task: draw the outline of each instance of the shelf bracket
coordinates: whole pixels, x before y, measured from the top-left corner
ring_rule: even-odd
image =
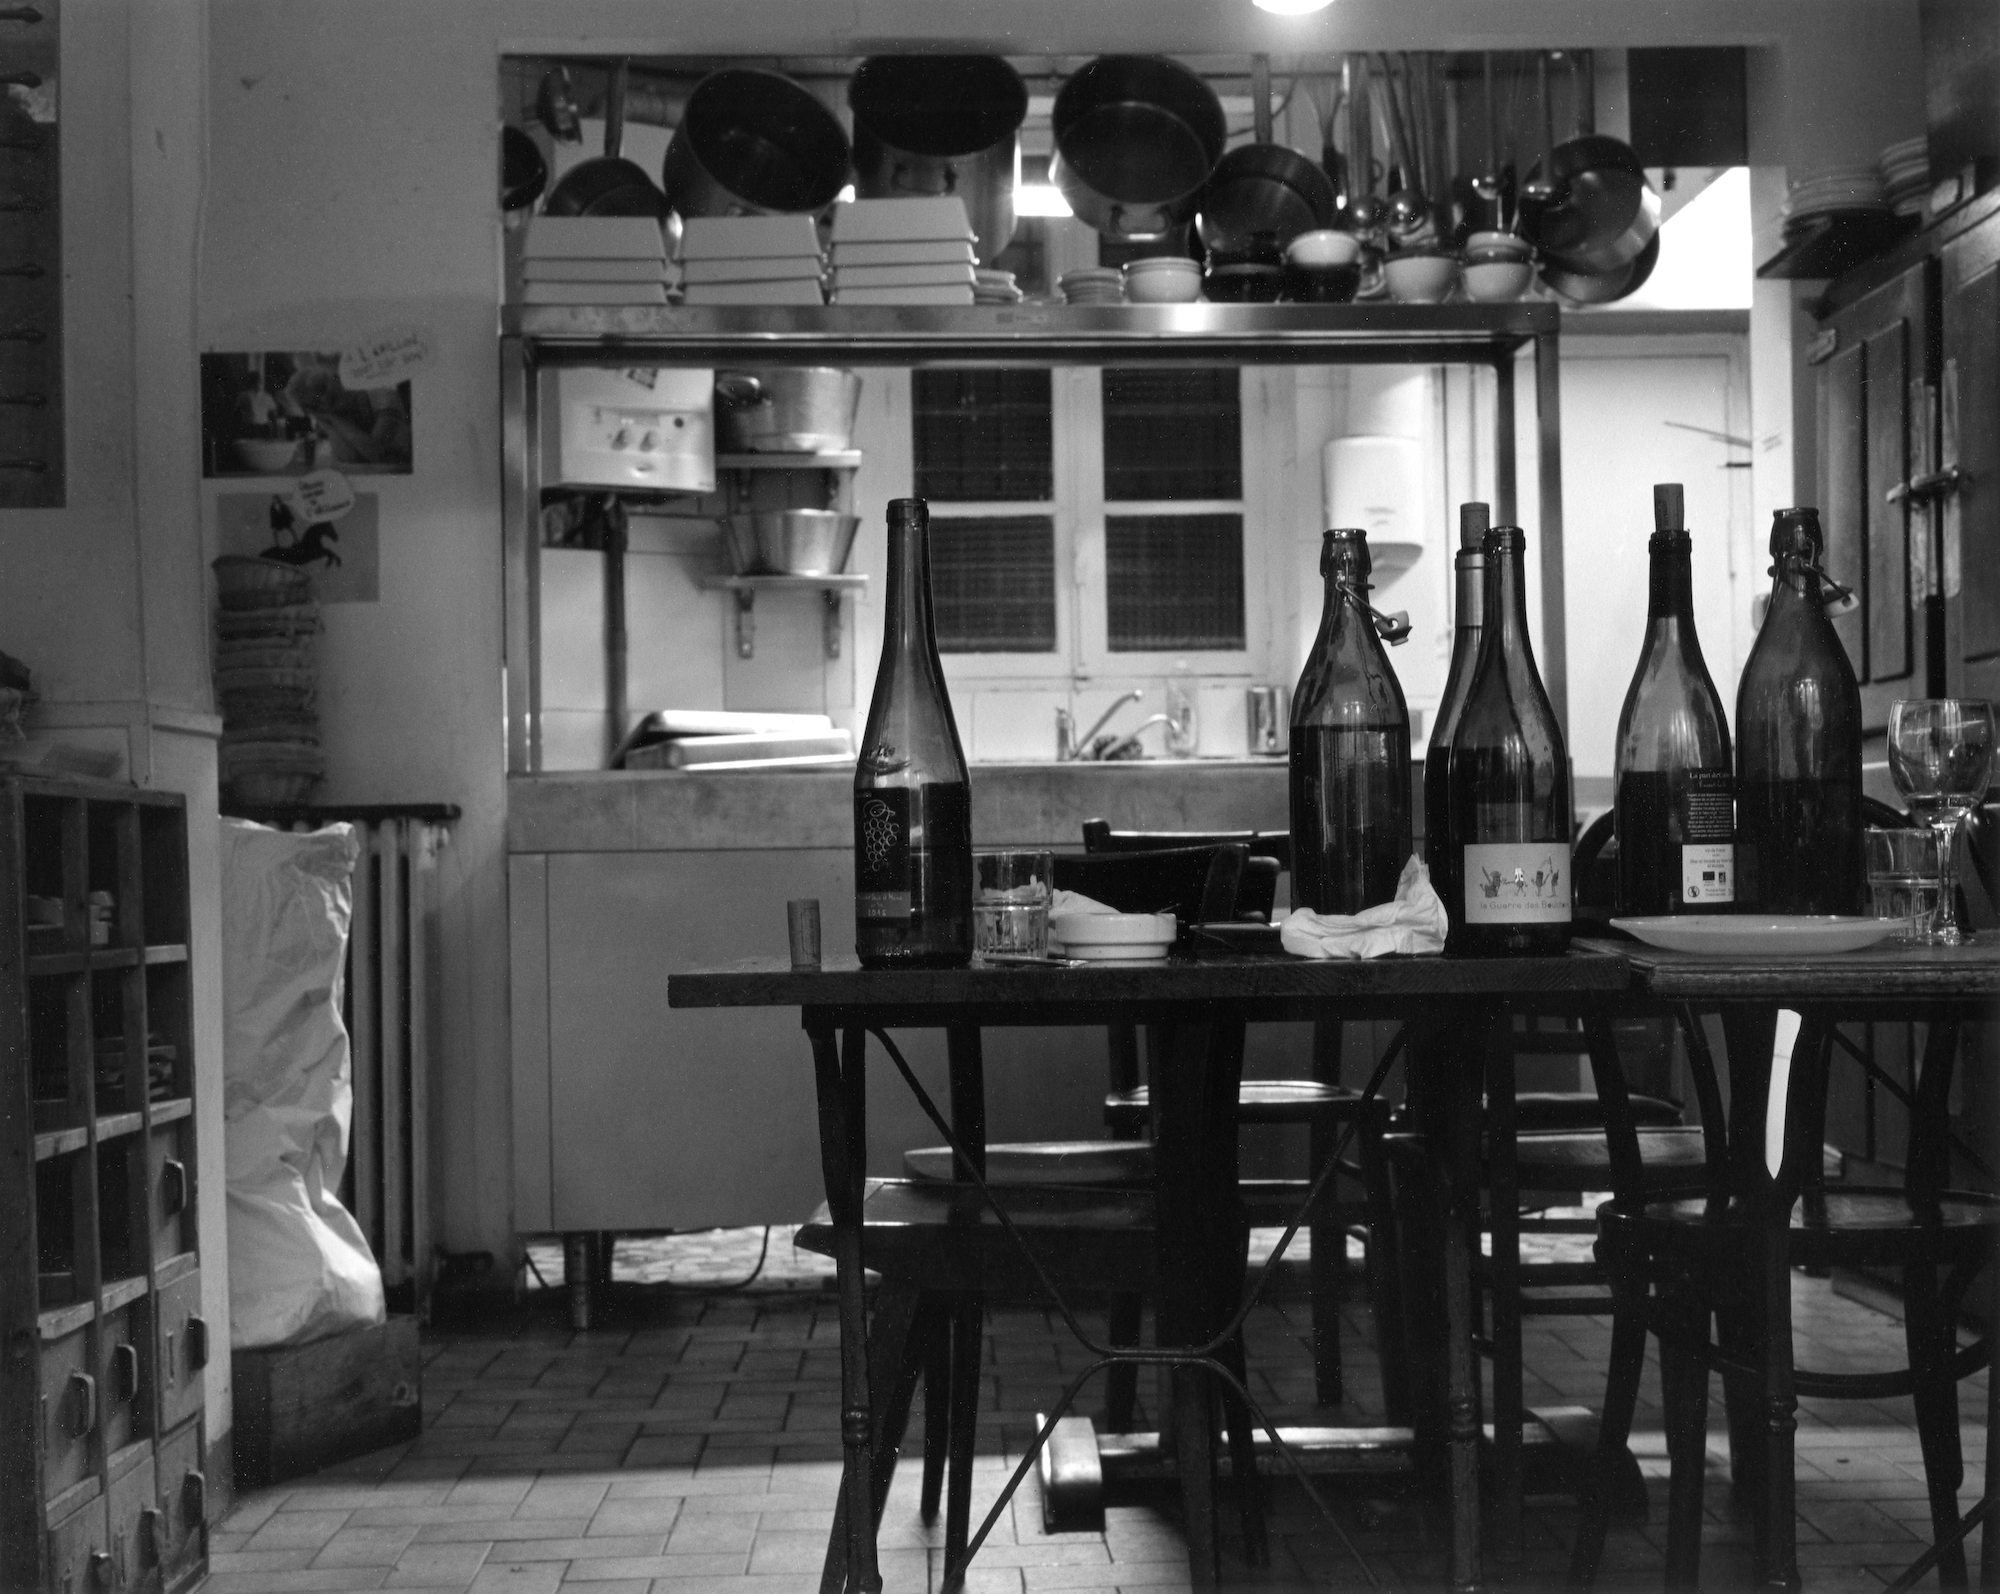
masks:
[[[755,591],[748,588],[737,588],[734,593],[736,614],[736,647],[739,658],[749,659],[754,656],[755,622]]]
[[[837,660],[841,657],[842,637],[841,593],[838,588],[828,588],[822,594],[824,605],[823,630],[824,653],[828,660]]]

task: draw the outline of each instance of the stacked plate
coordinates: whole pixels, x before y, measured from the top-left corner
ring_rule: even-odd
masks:
[[[316,637],[320,629],[319,605],[310,598],[310,578],[297,567],[270,560],[226,556],[215,561],[220,595],[215,684],[224,723],[220,755],[220,780],[226,800],[239,807],[283,807],[303,802],[325,773],[317,712]]]
[[[684,220],[680,251],[684,303],[691,305],[777,304],[815,306],[824,303],[823,279],[825,265],[816,225],[809,215],[697,216]]]
[[[1882,175],[1874,165],[1837,168],[1803,179],[1791,186],[1785,205],[1785,233],[1788,240],[1795,239],[1824,219],[1837,214],[1885,214],[1889,211]]]
[[[1058,285],[1066,303],[1073,305],[1115,305],[1124,303],[1123,281],[1120,269],[1113,267],[1078,268],[1060,276]]]
[[[536,216],[529,224],[522,252],[523,302],[529,304],[666,304],[668,268],[662,229],[650,216],[596,216],[568,217]]]
[[[832,224],[833,300],[834,304],[959,305],[976,303],[975,239],[962,198],[947,196],[852,200],[836,205]]]
[[[1930,182],[1927,138],[1923,134],[1913,138],[1886,145],[1880,153],[1879,168],[1886,199],[1892,211],[1899,216],[1920,215],[1924,209]]]
[[[1005,305],[1021,303],[1024,296],[1012,272],[987,268],[977,268],[975,272],[974,301],[978,304]]]

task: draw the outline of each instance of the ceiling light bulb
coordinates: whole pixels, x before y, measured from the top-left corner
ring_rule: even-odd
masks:
[[[1288,16],[1305,15],[1323,9],[1330,4],[1332,0],[1252,0],[1256,7],[1270,13]]]

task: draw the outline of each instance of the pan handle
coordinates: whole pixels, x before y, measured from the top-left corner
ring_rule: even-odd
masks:
[[[1157,206],[1147,209],[1135,209],[1115,203],[1111,206],[1107,231],[1114,236],[1135,239],[1161,236],[1170,230],[1172,225],[1166,207]]]
[[[921,180],[921,174],[906,162],[896,162],[891,173],[890,186],[898,191],[929,195],[951,195],[957,192],[957,167],[952,165],[945,166],[941,184],[927,183]]]
[[[610,71],[605,112],[604,156],[608,159],[619,159],[622,148],[626,92],[629,76],[629,58],[621,58],[613,63]]]
[[[715,376],[714,389],[717,400],[735,408],[750,408],[767,401],[760,379],[746,373],[720,372]]]

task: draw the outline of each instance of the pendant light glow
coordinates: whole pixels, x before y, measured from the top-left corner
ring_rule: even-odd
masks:
[[[1257,8],[1273,14],[1288,16],[1306,15],[1323,9],[1331,4],[1331,0],[1252,0]]]

